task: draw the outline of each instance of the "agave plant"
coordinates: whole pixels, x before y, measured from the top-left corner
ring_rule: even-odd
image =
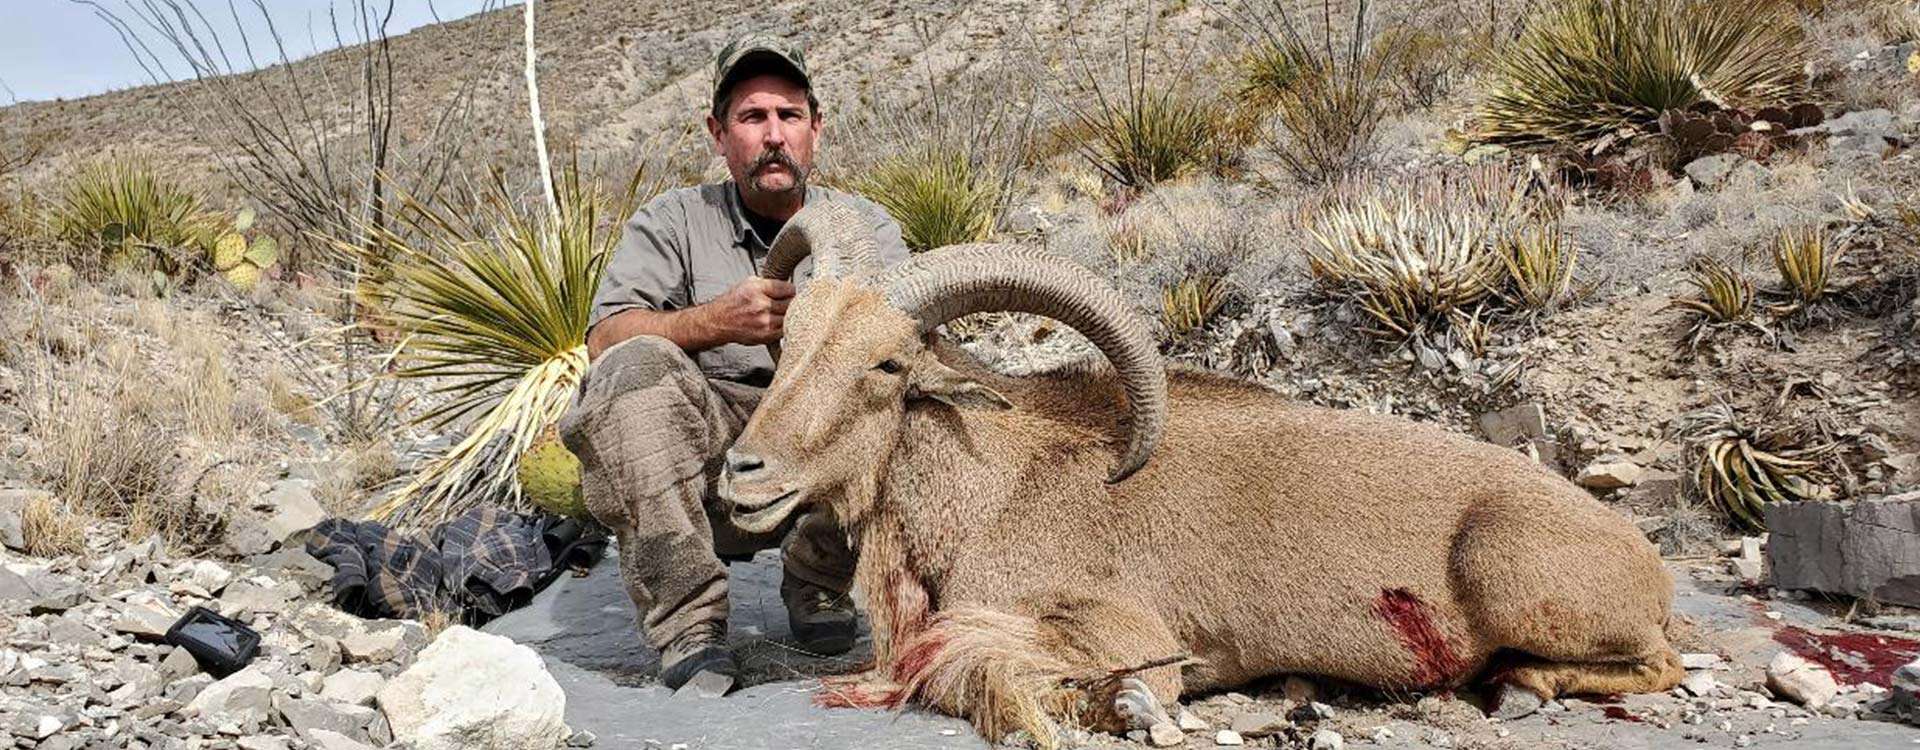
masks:
[[[1675,425],[1699,453],[1693,480],[1711,506],[1720,510],[1736,525],[1751,530],[1765,530],[1765,507],[1771,504],[1831,498],[1831,491],[1821,483],[1827,476],[1822,458],[1837,449],[1837,443],[1806,446],[1793,431],[1757,429],[1744,423],[1729,405],[1719,404],[1680,416]]]
[[[521,456],[565,412],[589,363],[584,344],[593,293],[618,236],[617,221],[603,221],[615,207],[629,204],[641,181],[638,174],[620,204],[581,180],[576,166],[557,179],[557,211],[527,209],[498,177],[478,207],[480,218],[469,223],[409,201],[406,205],[406,234],[384,233],[379,248],[391,264],[392,280],[379,291],[388,321],[406,333],[395,350],[396,377],[444,380],[434,391],[447,399],[418,418],[440,428],[465,420],[466,436],[383,501],[372,515],[399,524],[427,524],[452,518],[478,502],[504,497],[510,506],[522,503],[521,489],[515,481]]]
[[[1751,280],[1726,264],[1710,257],[1700,256],[1692,261],[1687,282],[1697,290],[1694,297],[1672,299],[1669,306],[1692,314],[1693,319],[1689,328],[1687,343],[1689,348],[1696,348],[1713,332],[1729,326],[1750,325],[1765,331],[1759,324],[1753,322],[1755,293]]]
[[[1571,292],[1577,253],[1566,241],[1558,224],[1546,221],[1536,221],[1500,241],[1500,256],[1507,273],[1507,284],[1504,294],[1512,305],[1530,311],[1547,311],[1560,304]]]
[[[1783,285],[1781,293],[1789,299],[1789,307],[1795,308],[1816,302],[1826,294],[1833,269],[1842,252],[1833,247],[1826,232],[1819,226],[1802,226],[1783,229],[1776,235],[1772,247],[1772,258]]]
[[[1707,103],[1723,107],[1750,107],[1783,104],[1801,91],[1810,48],[1791,1],[1759,0],[1752,2],[1701,2],[1694,0],[1560,0],[1541,13],[1516,40],[1494,56],[1494,88],[1480,113],[1481,137],[1491,141],[1514,143],[1582,142],[1629,127],[1646,127],[1665,112]]]

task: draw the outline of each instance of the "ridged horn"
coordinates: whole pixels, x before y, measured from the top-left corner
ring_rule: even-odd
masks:
[[[837,278],[878,269],[876,244],[872,229],[858,213],[845,204],[818,199],[809,202],[786,222],[771,244],[759,275],[766,278],[790,281],[799,264],[811,255],[815,260],[813,279]]]
[[[1166,417],[1166,373],[1154,339],[1117,291],[1082,266],[1044,250],[1010,245],[974,244],[947,247],[923,254],[886,272],[878,282],[891,305],[916,319],[922,334],[956,318],[978,311],[1018,311],[1050,317],[1074,328],[1094,343],[1109,361],[1120,379],[1129,407],[1127,445],[1110,472],[1109,483],[1121,482],[1145,464],[1161,437]]]

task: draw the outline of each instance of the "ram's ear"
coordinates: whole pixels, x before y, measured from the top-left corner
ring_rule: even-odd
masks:
[[[1011,409],[1013,405],[995,390],[930,357],[926,357],[915,364],[909,376],[907,395],[908,399],[923,398],[934,399],[958,408]]]

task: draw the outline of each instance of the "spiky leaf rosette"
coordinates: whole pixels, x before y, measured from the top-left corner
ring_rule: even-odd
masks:
[[[1722,107],[1756,107],[1783,103],[1802,91],[1810,48],[1793,5],[1787,1],[1723,2],[1712,0],[1559,0],[1531,22],[1520,37],[1494,55],[1494,87],[1480,113],[1480,137],[1490,141],[1523,144],[1583,142],[1624,128],[1650,125],[1664,112],[1706,103]]]
[[[592,297],[618,235],[616,222],[601,226],[612,202],[579,180],[576,167],[560,179],[558,215],[524,207],[499,177],[479,205],[478,219],[466,223],[413,202],[406,205],[407,235],[385,234],[380,250],[389,258],[394,279],[380,291],[389,322],[406,332],[396,352],[398,378],[433,378],[444,383],[433,390],[448,399],[419,418],[439,428],[462,422],[466,436],[376,507],[373,516],[401,525],[425,525],[451,519],[478,503],[502,497],[514,508],[524,504],[515,478],[519,460],[540,433],[558,420],[572,399],[589,361],[584,344]]]

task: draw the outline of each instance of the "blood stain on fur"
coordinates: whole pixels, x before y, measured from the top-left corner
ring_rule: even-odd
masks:
[[[1413,679],[1415,685],[1436,685],[1448,683],[1464,670],[1464,665],[1436,625],[1431,608],[1416,595],[1404,588],[1384,590],[1374,604],[1373,612],[1392,627],[1401,642],[1415,658],[1417,666]]]
[[[1869,682],[1885,687],[1890,685],[1892,671],[1920,656],[1920,641],[1862,633],[1816,633],[1794,626],[1785,626],[1773,632],[1773,640],[1785,646],[1799,656],[1827,667],[1840,682],[1853,684]]]

